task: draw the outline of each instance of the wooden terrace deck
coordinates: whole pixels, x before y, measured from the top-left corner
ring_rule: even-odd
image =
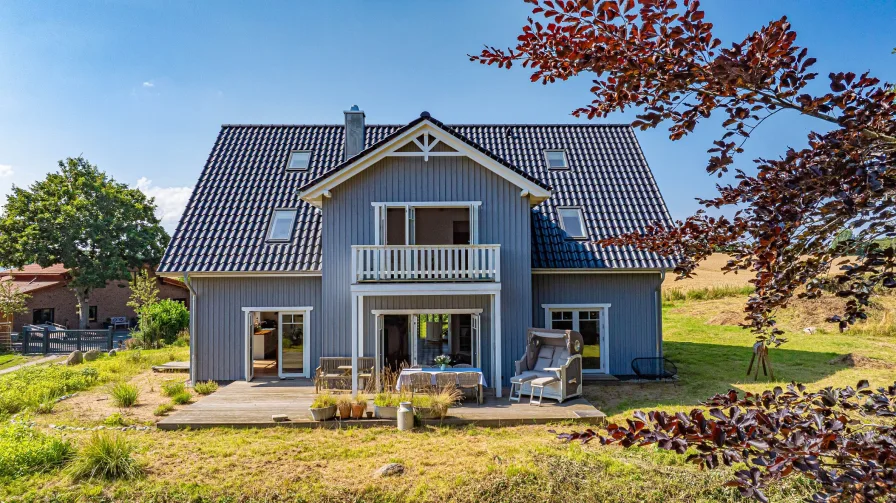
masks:
[[[205,397],[165,418],[156,425],[161,429],[172,430],[182,428],[235,427],[268,427],[279,426],[312,428],[316,427],[377,426],[395,426],[395,420],[365,419],[361,420],[316,422],[311,419],[309,407],[315,395],[313,383],[305,379],[288,380],[268,379],[258,379],[252,382],[236,381],[223,386],[215,393]],[[585,424],[603,424],[606,416],[583,398],[572,399],[560,404],[547,399],[543,406],[529,406],[527,397],[520,402],[510,402],[506,397],[498,399],[487,393],[483,404],[478,405],[470,398],[460,406],[451,408],[448,416],[441,424],[452,425],[508,426],[526,424],[541,424],[568,421]],[[274,422],[270,417],[275,414],[286,414],[290,420],[285,422]],[[427,420],[426,424],[439,424],[439,420]]]

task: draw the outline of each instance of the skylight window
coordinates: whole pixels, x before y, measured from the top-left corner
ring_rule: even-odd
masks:
[[[310,165],[311,151],[293,151],[290,155],[289,162],[287,166],[287,170],[307,170]]]
[[[570,169],[567,161],[566,152],[563,150],[547,150],[545,153],[547,164],[549,169]]]
[[[582,239],[587,237],[585,230],[584,219],[582,211],[580,208],[559,208],[558,211],[559,212],[561,228],[567,233],[569,237],[576,239]]]
[[[284,209],[274,210],[269,230],[268,241],[287,241],[291,238],[296,216],[296,210]]]

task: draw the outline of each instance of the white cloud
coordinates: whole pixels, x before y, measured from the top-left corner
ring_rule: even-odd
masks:
[[[150,88],[154,87],[156,85],[151,81],[146,81],[142,83],[142,85],[143,87]]]
[[[141,177],[137,182],[136,187],[150,197],[154,197],[157,208],[157,216],[160,218],[162,226],[170,233],[174,231],[188,201],[193,188],[191,187],[154,187],[152,181],[145,177]]]
[[[6,165],[0,164],[0,178],[3,178],[11,176],[14,172],[12,166],[10,165]]]

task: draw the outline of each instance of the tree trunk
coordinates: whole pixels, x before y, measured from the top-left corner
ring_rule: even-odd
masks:
[[[88,328],[89,318],[89,309],[88,302],[89,300],[87,291],[76,289],[74,292],[78,304],[79,324],[79,329],[84,330]]]

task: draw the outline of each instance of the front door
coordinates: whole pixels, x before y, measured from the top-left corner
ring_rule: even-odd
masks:
[[[409,348],[408,326],[409,316],[405,315],[382,315],[382,335],[383,347],[382,351],[383,359],[382,364],[389,367],[396,372],[401,365],[408,366],[411,362],[411,354]]]
[[[305,312],[279,312],[278,373],[280,377],[299,377],[308,375],[305,360],[306,343],[305,332]]]

